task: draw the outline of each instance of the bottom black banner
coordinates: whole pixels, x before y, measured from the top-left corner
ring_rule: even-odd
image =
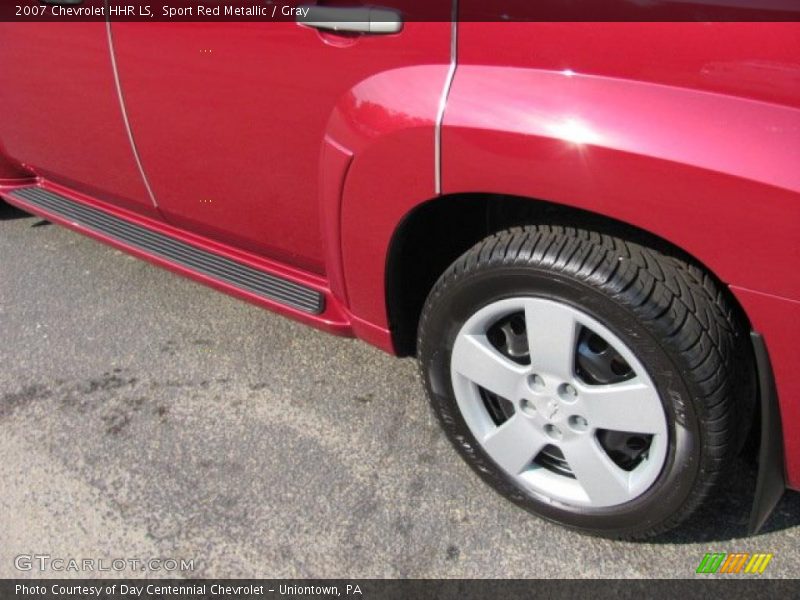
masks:
[[[543,599],[564,597],[609,598],[615,599],[669,596],[680,596],[682,600],[697,599],[724,595],[728,597],[756,593],[794,597],[800,587],[795,580],[743,579],[698,579],[670,580],[364,580],[353,579],[307,580],[210,580],[145,579],[141,580],[81,579],[0,580],[0,595],[1,599],[56,600],[102,599],[113,600],[145,599],[184,600],[273,599],[317,598],[321,600],[346,599],[418,599],[467,600],[499,597],[503,600],[519,598]]]

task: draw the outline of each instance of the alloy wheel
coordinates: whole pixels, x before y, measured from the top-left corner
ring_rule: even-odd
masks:
[[[455,397],[466,424],[492,460],[522,487],[544,501],[596,508],[616,506],[639,497],[655,482],[665,463],[668,445],[667,421],[658,391],[642,364],[619,337],[591,316],[565,303],[534,297],[517,297],[494,302],[480,309],[463,326],[456,337],[451,358],[451,373]]]

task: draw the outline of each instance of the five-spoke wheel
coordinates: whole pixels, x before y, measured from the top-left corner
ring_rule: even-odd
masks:
[[[720,481],[746,433],[754,403],[753,371],[745,327],[713,280],[698,267],[631,242],[590,231],[538,225],[492,235],[459,258],[440,278],[428,297],[419,323],[418,350],[421,370],[433,408],[447,434],[462,456],[493,488],[517,504],[542,517],[592,534],[632,538],[650,536],[676,526],[688,517]]]
[[[522,485],[545,497],[588,506],[609,506],[630,501],[650,487],[662,468],[666,454],[667,421],[657,390],[641,363],[616,335],[587,314],[566,304],[544,299],[519,297],[497,301],[481,309],[466,322],[456,338],[451,361],[453,387],[458,405],[469,428],[494,462]]]

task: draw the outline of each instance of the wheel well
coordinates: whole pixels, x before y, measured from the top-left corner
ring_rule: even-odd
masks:
[[[543,224],[586,228],[632,241],[699,266],[716,278],[713,272],[696,259],[670,242],[651,233],[620,221],[591,212],[541,200],[512,196],[478,193],[442,196],[423,203],[414,209],[401,221],[392,238],[387,258],[385,287],[388,319],[395,349],[400,356],[415,356],[417,327],[422,308],[430,291],[442,273],[463,253],[490,234],[515,226]],[[717,280],[742,319],[749,325],[749,321],[739,303],[722,282]]]

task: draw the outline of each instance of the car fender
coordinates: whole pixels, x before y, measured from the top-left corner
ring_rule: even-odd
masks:
[[[449,66],[442,64],[399,68],[377,74],[361,82],[343,95],[331,115],[322,146],[320,177],[320,210],[325,246],[326,268],[332,292],[346,304],[352,315],[354,333],[387,350],[391,350],[391,339],[387,329],[385,303],[375,298],[384,298],[384,274],[386,255],[393,232],[405,214],[421,203],[435,196],[435,139],[436,119]]]
[[[673,243],[704,263],[724,282],[790,298],[800,299],[800,272],[785,269],[800,258],[800,147],[800,109],[738,97],[637,81],[522,68],[467,66],[458,69],[448,103],[443,132],[443,192],[488,192],[536,198],[598,213],[644,229]]]
[[[800,169],[800,109],[732,96],[644,82],[534,69],[459,65],[447,103],[442,132],[442,193],[449,194],[484,192],[541,199],[598,213],[630,224],[664,238],[696,257],[726,283],[790,298],[800,298],[800,272],[786,270],[782,265],[800,261]],[[405,216],[418,205],[435,197],[434,152],[436,113],[447,69],[444,65],[411,67],[382,73],[363,82],[344,97],[330,119],[322,176],[339,183],[324,186],[323,210],[327,238],[335,240],[329,254],[341,256],[337,285],[355,316],[385,328],[386,308],[374,298],[384,297],[384,269],[392,234]],[[353,155],[350,161],[341,161],[341,148]],[[346,167],[346,177],[330,175]],[[338,222],[340,234],[331,236]]]

